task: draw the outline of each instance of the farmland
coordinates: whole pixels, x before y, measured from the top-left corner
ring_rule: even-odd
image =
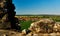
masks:
[[[57,22],[60,22],[60,15],[16,15],[15,18],[16,16],[19,20],[19,24],[20,23],[22,28],[21,29],[21,30],[25,29],[29,29],[28,28],[32,22],[38,21],[39,20],[43,18],[48,18],[52,19]]]

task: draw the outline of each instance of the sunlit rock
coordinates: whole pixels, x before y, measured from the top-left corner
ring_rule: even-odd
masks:
[[[52,19],[40,19],[39,21],[35,22],[32,23],[29,29],[32,31],[39,32],[52,32],[53,28],[53,27],[55,23]]]

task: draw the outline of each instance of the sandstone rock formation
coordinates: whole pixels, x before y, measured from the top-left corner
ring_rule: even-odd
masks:
[[[41,19],[40,21],[34,22],[32,23],[29,29],[32,31],[39,32],[49,33],[53,31],[53,27],[55,23],[52,19]]]
[[[26,31],[26,29],[25,29],[22,31],[22,35],[25,35],[25,36],[60,36],[60,22],[55,22],[54,20],[51,19],[45,19],[45,18],[44,19],[40,19],[39,21],[31,23],[31,26],[28,29],[29,31]],[[28,32],[28,34],[26,34]],[[29,32],[30,31],[30,32]]]
[[[23,31],[21,32],[16,32],[7,30],[5,31],[6,30],[1,31],[0,29],[0,32],[2,32],[6,33],[4,34],[1,33],[1,35],[6,36],[6,35],[11,36],[60,36],[60,22],[56,22],[51,19],[40,19],[39,21],[35,22],[34,21],[28,29],[21,30]]]
[[[53,28],[53,31],[56,32],[60,32],[60,22],[56,22]]]
[[[15,9],[15,7],[13,3],[12,4],[12,0],[0,0],[0,29],[13,29],[20,30],[20,26],[18,20],[15,16],[16,12],[14,11]]]

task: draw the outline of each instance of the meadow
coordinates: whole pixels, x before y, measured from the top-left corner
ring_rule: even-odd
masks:
[[[29,25],[33,22],[37,21],[42,18],[50,18],[57,22],[60,22],[60,15],[17,15],[16,16],[19,20],[20,25],[21,23],[21,30],[25,29],[29,29],[27,28],[31,26]]]

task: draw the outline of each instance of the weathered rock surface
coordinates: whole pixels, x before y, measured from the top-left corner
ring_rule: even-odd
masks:
[[[15,16],[16,12],[14,11],[15,9],[15,7],[13,3],[12,4],[12,0],[0,0],[0,36],[19,36],[17,34],[19,33],[16,31],[20,31],[20,28],[19,21]],[[15,31],[12,31],[13,30]]]
[[[22,30],[22,32],[12,31],[12,30],[0,30],[0,34],[1,34],[1,36],[60,36],[60,31],[59,30],[60,30],[59,26],[60,27],[60,22],[56,22],[51,19],[42,19],[36,22],[33,22],[30,27],[28,28],[28,30],[27,29]],[[46,27],[46,26],[48,26]],[[48,28],[47,28],[48,27]]]
[[[16,12],[14,11],[15,9],[15,7],[13,3],[12,4],[12,0],[0,0],[0,29],[13,29],[20,30],[20,26],[18,20],[15,16]]]
[[[39,32],[49,33],[53,31],[53,27],[55,23],[52,19],[41,19],[40,21],[34,22],[32,23],[29,29],[32,31]]]

